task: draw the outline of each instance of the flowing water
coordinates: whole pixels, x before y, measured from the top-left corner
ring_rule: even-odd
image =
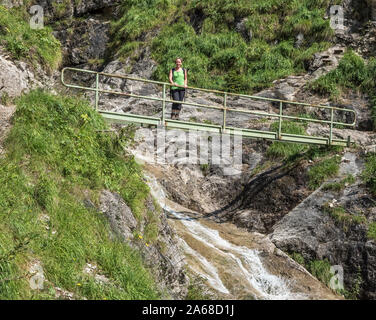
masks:
[[[154,177],[146,176],[153,195],[165,211],[169,213],[169,216],[182,225],[181,232],[183,240],[183,248],[188,258],[188,263],[192,270],[207,280],[209,286],[226,297],[244,298],[267,299],[303,299],[307,297],[302,293],[293,292],[291,288],[293,281],[283,278],[282,276],[273,274],[267,270],[262,261],[261,252],[258,250],[235,244],[224,238],[220,235],[219,231],[209,227],[205,224],[187,214],[171,208],[171,202],[167,199],[163,190]]]

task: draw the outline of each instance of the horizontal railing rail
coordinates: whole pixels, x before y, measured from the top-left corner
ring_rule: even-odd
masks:
[[[194,87],[181,87],[191,90],[217,94],[223,96],[223,106],[204,104],[185,101],[178,101],[170,99],[166,97],[166,89],[173,85],[169,83],[120,75],[68,67],[61,71],[61,81],[63,85],[70,88],[81,89],[95,92],[95,107],[104,117],[114,121],[121,121],[149,124],[160,124],[171,128],[194,129],[233,134],[241,134],[245,136],[279,140],[289,142],[295,142],[334,145],[350,145],[350,136],[347,140],[339,139],[333,139],[333,126],[338,125],[345,127],[354,127],[356,123],[356,115],[355,110],[325,105],[318,105],[301,102],[262,97]],[[128,113],[120,113],[98,110],[99,100],[99,93],[104,93],[156,101],[162,102],[162,114],[160,118],[141,115],[136,115]],[[223,112],[223,116],[222,125],[216,125],[165,119],[166,103],[180,103],[186,105],[195,107],[219,110]],[[101,76],[104,77],[117,78],[162,86],[162,97],[145,96],[136,94],[112,90],[102,89],[99,86]],[[241,113],[274,118],[278,118],[279,122],[278,127],[278,132],[256,130],[241,128],[227,127],[226,122],[227,112]],[[301,121],[325,124],[329,124],[329,137],[322,137],[289,134],[282,132],[282,123],[283,119],[297,120]],[[228,98],[229,96],[255,100],[267,101],[279,104],[279,113],[273,113],[235,108],[228,107]],[[308,118],[283,114],[283,105],[293,105],[330,110],[330,120]],[[65,76],[65,71],[79,72],[93,74],[95,77],[95,88],[66,83]],[[346,113],[353,114],[354,121],[350,123],[334,121],[334,111],[341,111]]]

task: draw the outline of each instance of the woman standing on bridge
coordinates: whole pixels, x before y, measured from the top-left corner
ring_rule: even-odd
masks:
[[[171,69],[169,75],[169,80],[172,85],[170,91],[171,99],[177,101],[183,101],[185,94],[185,89],[187,86],[187,70],[182,67],[182,59],[180,58],[175,59],[176,67]],[[172,103],[172,108],[171,119],[178,120],[180,111],[183,104],[176,103]]]

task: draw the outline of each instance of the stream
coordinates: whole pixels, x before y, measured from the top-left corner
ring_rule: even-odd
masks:
[[[167,199],[165,194],[162,188],[153,176],[146,176],[152,194],[170,218],[175,224],[180,223],[180,227],[176,225],[179,234],[182,239],[182,246],[185,252],[188,262],[189,267],[196,273],[203,278],[207,280],[207,284],[214,290],[225,297],[230,298],[259,299],[281,300],[296,299],[307,299],[305,293],[294,292],[290,289],[293,280],[285,279],[279,275],[273,274],[267,270],[262,261],[261,252],[256,249],[251,249],[247,247],[234,244],[222,237],[219,231],[206,225],[197,218],[172,208],[173,203]]]

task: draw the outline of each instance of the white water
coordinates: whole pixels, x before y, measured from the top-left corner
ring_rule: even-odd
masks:
[[[216,268],[204,257],[195,251],[184,241],[183,242],[184,248],[186,252],[187,253],[195,257],[199,260],[205,271],[205,273],[201,273],[202,276],[207,279],[208,283],[214,288],[223,293],[228,294],[230,293],[228,289],[225,287],[218,274],[218,272]]]
[[[264,267],[259,255],[259,251],[242,246],[235,245],[219,236],[219,232],[201,224],[196,220],[189,217],[168,207],[165,202],[166,197],[162,189],[158,184],[155,178],[146,176],[153,195],[162,207],[181,222],[186,228],[190,235],[220,255],[225,256],[234,262],[242,273],[243,277],[254,290],[258,293],[257,296],[262,299],[284,300],[289,299],[303,299],[304,295],[292,293],[289,287],[289,281],[272,274]],[[229,291],[223,283],[219,275],[217,268],[204,257],[184,242],[184,246],[187,254],[195,257],[201,265],[205,273],[200,273],[213,288],[223,293],[229,293]]]

